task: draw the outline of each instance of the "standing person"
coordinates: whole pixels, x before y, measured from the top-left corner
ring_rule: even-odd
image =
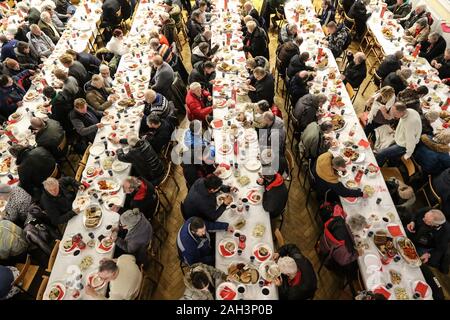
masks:
[[[336,10],[331,0],[323,0],[322,3],[320,15],[320,22],[322,26],[326,26],[329,22],[334,21],[335,21],[335,12]]]
[[[84,87],[85,83],[89,81],[89,76],[87,71],[83,65],[78,61],[75,61],[71,55],[66,53],[59,58],[59,60],[64,67],[69,69],[68,70],[68,74],[69,76],[73,76],[77,81],[79,87]]]
[[[348,13],[349,17],[355,20],[355,27],[356,35],[355,40],[361,40],[365,32],[366,28],[366,23],[371,14],[372,13],[368,13],[366,8],[369,4],[371,0],[356,0],[350,9]]]

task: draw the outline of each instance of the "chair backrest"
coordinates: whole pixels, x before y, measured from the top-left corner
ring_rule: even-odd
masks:
[[[26,261],[23,265],[22,269],[20,271],[19,275],[15,280],[13,283],[13,286],[19,285],[24,279],[31,264],[31,257],[28,253],[26,260]]]
[[[90,142],[84,153],[81,160],[80,159],[80,164],[82,164],[86,165],[89,157],[90,155],[90,149],[92,145]]]
[[[354,97],[355,93],[353,88],[350,83],[347,82],[346,85],[346,89],[350,98],[350,99]]]
[[[274,235],[276,239],[278,248],[284,245],[285,243],[284,237],[283,236],[280,230],[278,229],[277,229],[274,231]]]
[[[42,300],[49,280],[49,277],[45,275],[43,275],[42,278],[41,284],[40,284],[36,298],[36,300]]]
[[[57,177],[59,173],[58,166],[57,164],[56,164],[54,169],[51,175],[50,176],[50,177],[55,178]]]
[[[408,176],[409,177],[413,176],[416,172],[416,169],[414,163],[410,158],[406,159],[403,157],[401,157],[401,159],[407,170]]]
[[[433,204],[430,200],[426,192],[425,190],[424,193],[426,199],[429,206],[434,208],[438,208],[442,206],[442,199],[433,188],[432,180],[432,176],[430,174],[428,177],[428,183],[430,190],[431,195],[433,196],[437,203]]]
[[[79,182],[81,181],[82,175],[83,172],[85,168],[85,164],[81,163],[80,162],[76,172],[74,179]]]
[[[295,163],[294,158],[290,150],[286,149],[285,151],[285,155],[288,166],[289,173],[289,178],[292,179],[292,175],[295,168]]]
[[[58,146],[59,147],[57,147],[59,151],[63,151],[65,150],[67,145],[67,140],[65,132],[62,140]]]
[[[166,183],[170,176],[172,166],[172,162],[168,160],[166,170],[164,177],[161,181],[157,187],[156,185],[156,189],[161,189],[162,186]]]
[[[46,271],[50,273],[52,270],[57,256],[60,243],[60,240],[56,240],[49,259],[48,264]]]
[[[344,10],[344,17],[345,21],[350,23],[351,25],[350,29],[353,30],[355,23],[355,19],[349,17],[345,12]]]

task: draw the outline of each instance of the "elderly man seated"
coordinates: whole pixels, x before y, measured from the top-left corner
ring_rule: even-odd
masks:
[[[194,82],[190,84],[188,92],[186,97],[187,113],[188,118],[190,121],[195,120],[205,121],[207,116],[213,111],[212,107],[210,106],[207,107],[206,104],[211,104],[212,98],[210,94],[207,90],[203,90],[200,83]]]
[[[431,33],[430,33],[427,40],[421,42],[421,47],[420,51],[419,56],[424,58],[428,61],[430,62],[437,57],[444,53],[446,46],[446,42],[444,38],[438,33],[437,32],[433,32]]]
[[[349,62],[347,65],[341,78],[345,83],[349,83],[355,89],[360,87],[366,76],[367,72],[366,61],[366,57],[363,52],[358,52],[354,54],[348,51],[347,57]]]
[[[94,108],[99,111],[103,111],[110,107],[114,102],[118,100],[119,96],[114,93],[113,89],[109,89],[105,87],[104,78],[100,75],[97,74],[92,77],[91,81],[86,83],[85,88],[86,96],[86,100],[90,106]]]
[[[113,80],[110,69],[107,65],[103,64],[102,63],[99,67],[99,71],[104,81],[105,87],[107,88],[111,88]]]
[[[168,63],[163,61],[162,57],[159,55],[155,55],[152,60],[152,75],[154,73],[151,82],[152,84],[151,89],[165,96],[169,93],[169,89],[171,88],[174,78],[174,71]]]
[[[31,125],[31,129],[35,132],[35,138],[37,146],[43,147],[49,151],[56,159],[61,158],[63,150],[60,150],[59,147],[63,141],[65,137],[64,130],[58,121],[50,119],[44,120],[37,117],[33,117],[30,121]]]
[[[262,100],[266,100],[272,106],[274,102],[274,81],[273,76],[261,67],[258,67],[253,70],[253,74],[254,78],[249,81],[249,85],[250,91],[247,93],[252,102],[256,103]]]
[[[55,47],[54,43],[52,41],[46,34],[42,32],[39,26],[33,23],[30,27],[30,31],[27,35],[31,49],[41,58],[50,56],[53,51]]]
[[[52,41],[55,44],[59,41],[61,34],[53,23],[51,16],[48,12],[44,11],[43,11],[40,16],[41,18],[38,24],[40,28]]]
[[[74,101],[74,109],[70,113],[69,118],[72,123],[75,130],[85,141],[89,142],[93,142],[96,134],[98,130],[105,126],[100,121],[104,113],[97,111],[88,105],[86,101],[82,98],[79,98]]]
[[[425,208],[413,214],[410,221],[406,227],[407,231],[407,235],[413,242],[421,259],[424,263],[437,268],[446,268],[448,274],[448,264],[445,266],[443,261],[447,253],[448,245],[450,241],[450,226],[441,210]]]
[[[431,61],[431,65],[438,70],[439,74],[439,76],[442,80],[446,80],[447,84],[450,82],[450,48],[447,48],[443,54],[439,56],[435,59]]]
[[[297,35],[298,31],[298,29],[297,24],[293,23],[291,24],[287,24],[279,30],[278,41],[279,45],[289,41],[294,41]]]

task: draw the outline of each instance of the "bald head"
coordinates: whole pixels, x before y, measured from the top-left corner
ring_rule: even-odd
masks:
[[[144,98],[145,102],[149,103],[153,103],[155,101],[156,97],[156,92],[154,90],[150,89],[144,92]]]
[[[36,130],[39,130],[43,128],[45,124],[45,122],[41,119],[37,117],[32,117],[30,120],[31,127]]]
[[[155,55],[152,60],[153,65],[157,67],[161,66],[163,64],[163,60],[161,56],[159,55]]]

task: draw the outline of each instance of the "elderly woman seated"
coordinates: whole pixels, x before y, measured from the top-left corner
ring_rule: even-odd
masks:
[[[450,239],[450,226],[441,210],[425,208],[420,210],[412,216],[410,222],[406,225],[407,232],[407,236],[413,241],[422,262],[436,268],[447,268],[447,274],[448,272],[448,261],[446,266],[443,265]]]
[[[412,27],[406,30],[405,29],[405,34],[403,37],[405,41],[409,44],[414,46],[419,43],[423,41],[426,41],[430,32],[430,27],[428,24],[428,20],[425,16],[424,18],[420,18]]]
[[[24,189],[19,186],[11,187],[6,184],[0,184],[0,201],[8,201],[4,210],[3,217],[5,219],[13,222],[19,226],[23,226],[24,223],[27,219],[27,214],[32,204],[32,199],[31,195],[27,193]]]
[[[137,207],[133,209],[125,211],[124,213],[120,215],[120,227],[112,229],[112,240],[114,240],[117,246],[115,255],[119,257],[122,253],[133,254],[136,258],[136,264],[146,264],[147,260],[147,249],[151,241],[153,232],[152,226],[145,216],[140,211]],[[127,234],[123,237],[119,235],[121,230],[127,230]]]
[[[114,102],[118,100],[118,96],[114,94],[113,89],[105,87],[105,83],[104,78],[100,75],[97,74],[91,77],[93,78],[85,85],[86,99],[87,103],[95,109],[99,111],[103,111],[110,107]]]

